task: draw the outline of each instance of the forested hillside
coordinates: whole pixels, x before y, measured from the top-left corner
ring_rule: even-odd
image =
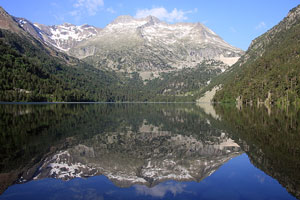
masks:
[[[221,74],[223,69],[224,70],[230,67],[221,61],[211,60],[207,60],[200,63],[194,68],[184,68],[180,70],[176,71],[172,71],[167,73],[162,73],[160,77],[147,81],[146,88],[151,91],[154,91],[156,99],[166,97],[166,95],[169,99],[171,95],[176,96],[176,99],[183,98],[189,101],[193,101],[200,97],[200,91],[214,78]]]
[[[0,46],[1,50],[0,61],[1,70],[0,77],[0,101],[46,101],[50,102],[57,101],[92,101],[113,102],[136,101],[194,101],[197,96],[197,92],[202,88],[214,77],[221,73],[219,66],[228,67],[220,61],[206,61],[200,64],[195,68],[191,69],[187,68],[175,72],[163,73],[160,77],[144,82],[141,78],[138,73],[126,74],[100,70],[93,67],[75,58],[70,57],[62,53],[47,48],[40,42],[29,36],[17,34],[7,30],[0,29]]]
[[[115,73],[98,70],[76,59],[65,56],[65,59],[59,59],[59,57],[50,55],[51,52],[44,48],[42,44],[35,40],[22,37],[19,35],[6,30],[0,30],[0,46],[1,50],[0,61],[1,70],[0,77],[0,100],[3,101],[111,101],[128,100],[130,95],[133,99],[131,89],[124,79],[125,85],[122,81]],[[138,84],[132,86],[136,88]],[[125,93],[125,86],[127,89]]]
[[[248,103],[265,102],[281,104],[286,104],[294,102],[300,102],[300,33],[300,5],[291,11],[285,19],[269,31],[255,40],[254,40],[244,56],[233,66],[232,71],[225,74],[221,77],[219,77],[219,83],[223,85],[222,89],[217,92],[214,98],[214,101],[221,102],[234,102],[238,96],[243,103]]]

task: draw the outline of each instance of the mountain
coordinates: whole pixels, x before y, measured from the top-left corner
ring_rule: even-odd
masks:
[[[254,103],[273,103],[285,105],[294,102],[300,102],[300,83],[299,85],[300,65],[300,44],[300,5],[290,11],[287,16],[277,25],[261,36],[253,40],[249,48],[246,52],[235,65],[233,65],[231,70],[219,77],[219,84],[223,84],[222,89],[217,92],[214,98],[214,101],[236,101],[237,98],[240,102],[253,104]]]
[[[0,8],[0,47],[1,51],[0,60],[0,65],[1,69],[0,76],[0,101],[122,101],[132,99],[145,98],[139,93],[133,94],[139,86],[138,80],[133,84],[128,83],[131,79],[120,78],[116,73],[99,70],[77,59],[57,50],[50,46],[43,40],[39,36],[34,25],[23,19],[15,18],[9,15],[4,9]]]
[[[152,16],[140,19],[136,19],[130,16],[120,16],[102,30],[95,36],[80,43],[69,50],[68,54],[84,60],[98,68],[105,68],[117,71],[136,72],[151,72],[155,75],[160,71],[167,71],[180,69],[194,67],[202,61],[212,59],[223,62],[229,65],[233,64],[243,53],[243,51],[228,44],[212,31],[200,23],[187,23],[167,24]]]
[[[93,26],[87,25],[77,26],[69,23],[65,23],[61,25],[46,26],[41,24],[35,23],[34,24],[27,20],[23,18],[19,18],[15,17],[15,19],[24,30],[25,30],[37,39],[42,41],[49,45],[54,47],[58,50],[67,51],[75,46],[80,42],[88,39],[98,34],[102,30]]]
[[[9,30],[15,33],[17,33],[22,32],[18,24],[18,23],[15,22],[12,16],[7,13],[1,6],[0,9],[0,28],[5,30]]]

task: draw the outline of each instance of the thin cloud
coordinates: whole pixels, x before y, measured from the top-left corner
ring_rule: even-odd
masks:
[[[117,12],[112,8],[110,7],[106,9],[106,11],[112,14],[115,14]]]
[[[254,28],[257,30],[261,29],[265,29],[266,27],[266,23],[262,21],[263,22],[261,22]]]
[[[162,20],[164,20],[170,22],[183,21],[188,19],[187,15],[190,14],[197,12],[197,9],[187,11],[179,10],[176,8],[169,12],[163,7],[156,7],[158,8],[146,9],[141,9],[137,10],[135,17],[138,18],[143,18],[149,16],[149,15],[154,16]]]
[[[149,195],[153,197],[163,198],[168,192],[170,192],[175,196],[178,194],[183,193],[186,186],[185,184],[178,184],[168,183],[164,185],[158,185],[152,188],[148,188],[148,187],[142,185],[138,185],[134,186],[137,194],[143,196],[147,196]]]
[[[76,1],[73,5],[73,7],[76,9],[70,13],[72,16],[76,16],[81,15],[86,12],[88,13],[88,15],[92,16],[96,15],[96,14],[100,7],[104,6],[104,1],[102,0],[76,0]]]
[[[234,27],[230,27],[230,31],[233,33],[237,33],[237,31]]]
[[[69,14],[74,17],[79,15],[80,13],[80,11],[76,10],[74,10],[69,13]]]

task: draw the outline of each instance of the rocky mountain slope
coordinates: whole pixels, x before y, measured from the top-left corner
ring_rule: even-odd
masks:
[[[87,25],[77,26],[69,23],[65,23],[61,25],[46,26],[41,24],[35,23],[34,24],[27,20],[23,18],[19,18],[15,17],[15,19],[24,30],[25,30],[37,39],[44,42],[50,46],[54,47],[58,50],[64,51],[64,52],[69,50],[75,46],[82,41],[86,40],[98,34],[102,30],[93,26]]]
[[[130,16],[120,16],[101,31],[94,37],[79,44],[67,52],[71,55],[83,59],[88,62],[99,68],[107,68],[119,71],[125,71],[129,72],[136,71],[142,72],[149,71],[153,72],[180,69],[187,67],[194,67],[200,62],[204,60],[211,59],[222,61],[229,65],[233,64],[243,53],[243,51],[228,44],[212,31],[200,23],[187,23],[167,24],[154,17],[150,16],[146,18],[136,19]]]
[[[9,30],[16,33],[22,32],[19,26],[18,25],[14,20],[12,16],[7,13],[1,6],[0,8],[0,28],[4,30]]]
[[[55,49],[49,45],[37,35],[32,34],[36,31],[34,26],[29,24],[27,20],[21,19],[18,20],[8,14],[5,10],[0,7],[0,65],[1,69],[0,76],[0,101],[107,101],[126,100],[128,96],[135,98],[130,91],[135,91],[138,84],[127,84],[128,79],[122,79],[113,72],[105,72],[95,68],[77,59]],[[127,85],[130,88],[124,89]]]
[[[242,103],[259,103],[263,102],[270,103],[287,104],[291,102],[299,102],[300,94],[300,83],[298,85],[300,72],[299,68],[300,64],[300,44],[299,46],[300,38],[300,5],[290,11],[286,18],[285,18],[277,25],[261,36],[254,40],[247,51],[235,65],[233,65],[231,70],[221,76],[219,83],[223,84],[223,88],[215,94],[215,101],[234,101],[238,98]]]
[[[167,24],[152,16],[141,19],[136,19],[130,16],[120,16],[102,30],[92,26],[87,25],[77,26],[67,23],[55,26],[48,26],[36,23],[32,23],[24,18],[15,18],[19,25],[38,40],[42,41],[48,45],[75,57],[83,59],[98,68],[104,68],[116,71],[124,71],[129,72],[138,71],[143,78],[148,79],[151,71],[152,76],[157,76],[158,71],[170,71],[186,68],[194,67],[202,61],[214,59],[214,60],[223,62],[229,66],[236,62],[243,53],[243,51],[230,45],[223,40],[211,30],[199,23],[187,23]]]

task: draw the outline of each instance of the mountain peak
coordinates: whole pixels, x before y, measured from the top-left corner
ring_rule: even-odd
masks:
[[[5,16],[9,16],[9,15],[5,10],[4,8],[0,6],[0,15],[1,17]]]
[[[289,14],[288,15],[288,16],[293,13],[296,14],[300,15],[300,3],[298,6],[290,10]]]
[[[170,69],[174,70],[181,69],[186,67],[191,68],[195,67],[204,60],[209,60],[213,59],[229,65],[233,64],[244,52],[230,45],[208,28],[201,24],[191,23],[181,23],[171,24],[164,22],[153,16],[149,16],[142,18],[134,18],[130,16],[120,16],[111,23],[106,26],[93,40],[87,41],[71,49],[67,52],[73,56],[82,59],[89,57],[91,59],[91,63],[98,67],[100,63],[108,69],[124,70],[125,71],[154,72]]]
[[[161,22],[157,17],[150,15],[145,18],[148,22],[156,23],[160,23]]]
[[[291,25],[298,22],[300,19],[300,5],[298,5],[298,6],[289,11],[288,16],[287,14],[286,21],[289,22],[287,23]]]
[[[144,18],[135,18],[129,15],[122,15],[118,17],[110,24],[128,23],[131,22],[145,21],[145,23],[149,23],[153,24],[162,22],[157,18],[158,17],[152,16],[150,15]]]
[[[61,25],[67,27],[76,26],[70,23],[66,22]]]
[[[12,16],[10,16],[0,5],[0,28],[3,29],[9,30],[13,32],[19,33],[22,29],[18,26],[17,22],[14,20]]]

